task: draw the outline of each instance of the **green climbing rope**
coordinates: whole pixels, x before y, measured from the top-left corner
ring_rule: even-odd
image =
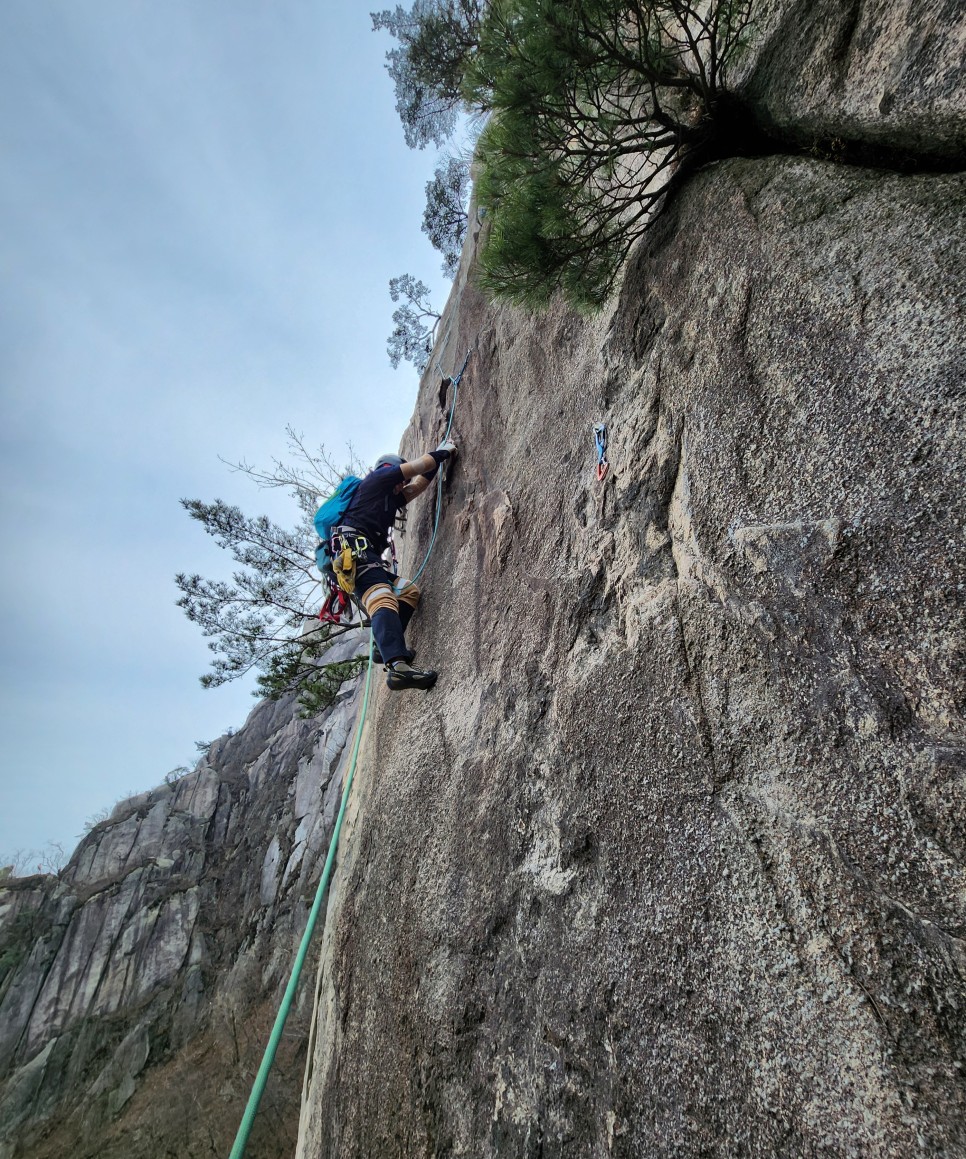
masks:
[[[289,981],[285,992],[230,1154],[230,1159],[242,1159],[254,1120],[294,997],[304,963],[331,874],[344,816],[355,772],[368,706],[373,665],[373,642],[370,634],[368,664],[362,706],[349,768],[326,860]]]

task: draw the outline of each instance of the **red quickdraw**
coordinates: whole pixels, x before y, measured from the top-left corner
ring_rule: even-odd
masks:
[[[351,606],[348,596],[340,588],[332,588],[319,613],[319,619],[324,622],[334,624],[342,624],[351,614]]]

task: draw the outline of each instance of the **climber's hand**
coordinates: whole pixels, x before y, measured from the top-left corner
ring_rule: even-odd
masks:
[[[456,444],[450,440],[446,440],[438,446],[437,450],[447,452],[451,458],[455,457],[457,450]]]

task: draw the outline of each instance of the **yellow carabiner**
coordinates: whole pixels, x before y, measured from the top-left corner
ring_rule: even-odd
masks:
[[[340,588],[348,594],[352,594],[355,588],[356,566],[352,550],[347,544],[333,562],[333,566]]]

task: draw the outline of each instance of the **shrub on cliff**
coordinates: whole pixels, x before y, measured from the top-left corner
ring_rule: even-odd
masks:
[[[477,199],[487,210],[489,226],[481,252],[482,281],[489,292],[527,306],[542,306],[558,289],[578,307],[595,308],[607,297],[632,245],[647,227],[672,185],[715,139],[724,110],[721,74],[747,26],[751,0],[714,0],[700,7],[682,0],[493,0],[479,27],[479,42],[466,64],[466,100],[494,110],[479,142]]]

